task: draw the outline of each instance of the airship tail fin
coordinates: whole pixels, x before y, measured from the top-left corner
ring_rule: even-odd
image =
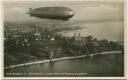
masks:
[[[29,13],[31,13],[33,9],[31,8],[29,8]]]
[[[32,8],[29,8],[30,13],[32,10]]]
[[[31,13],[33,9],[31,8],[29,8],[29,11],[25,14],[31,14]]]

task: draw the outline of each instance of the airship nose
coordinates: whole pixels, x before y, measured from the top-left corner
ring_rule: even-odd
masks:
[[[69,10],[68,15],[73,16],[74,14],[74,12],[72,11],[70,11]]]

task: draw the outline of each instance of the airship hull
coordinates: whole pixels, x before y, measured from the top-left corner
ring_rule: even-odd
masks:
[[[64,7],[39,7],[41,8],[31,9],[29,12],[30,16],[33,16],[39,18],[52,19],[64,20],[68,20],[70,18],[74,16],[74,13],[72,9]]]

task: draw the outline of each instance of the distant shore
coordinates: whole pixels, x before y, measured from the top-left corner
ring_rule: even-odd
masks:
[[[41,63],[46,63],[52,61],[56,61],[69,59],[80,58],[88,56],[86,55],[82,55],[80,56],[66,57],[58,58],[51,60],[43,60],[31,62],[20,64],[14,65],[7,67],[3,68],[5,69],[17,67],[29,65]],[[110,51],[108,52],[104,52],[92,54],[91,53],[90,57],[94,56],[98,54],[119,54],[123,51]]]

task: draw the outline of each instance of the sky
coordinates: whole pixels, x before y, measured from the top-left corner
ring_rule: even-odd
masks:
[[[36,21],[40,20],[34,17],[30,17],[27,13],[29,8],[36,8],[40,7],[59,6],[71,8],[74,12],[74,16],[68,21],[76,22],[78,22],[74,24],[82,26],[83,29],[82,30],[78,30],[78,32],[80,32],[82,36],[87,36],[91,35],[99,39],[106,39],[114,41],[119,41],[123,42],[124,38],[124,24],[122,20],[124,17],[124,5],[122,1],[121,0],[115,1],[117,0],[112,1],[108,1],[103,0],[105,1],[64,1],[66,2],[60,1],[24,1],[20,1],[6,2],[3,4],[4,10],[3,8],[4,16],[4,21]],[[88,21],[92,21],[90,20],[95,21],[100,20],[105,22],[103,23],[85,23]],[[107,22],[104,20],[118,20],[118,22]],[[69,35],[73,34],[73,32],[66,32],[67,35]],[[79,22],[81,21],[82,23]]]
[[[60,1],[61,2],[57,1],[36,1],[38,2],[26,1],[22,2],[16,1],[18,2],[15,1],[11,2],[5,2],[4,5],[4,20],[10,21],[9,20],[13,21],[22,20],[36,20],[36,18],[34,18],[30,17],[27,13],[29,8],[45,7],[49,6],[53,7],[51,6],[62,6],[70,8],[73,10],[75,15],[70,19],[73,20],[87,20],[104,19],[122,19],[123,17],[123,2],[115,1],[116,2],[112,1],[98,1],[100,2],[96,1],[68,1],[66,2]]]

